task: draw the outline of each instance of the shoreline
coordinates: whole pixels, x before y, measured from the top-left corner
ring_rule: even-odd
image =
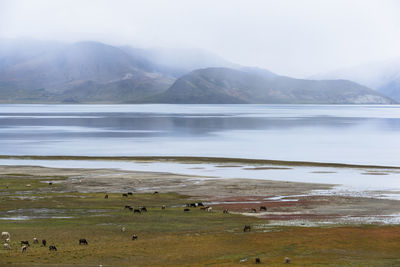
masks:
[[[400,170],[400,166],[371,165],[322,162],[298,161],[275,160],[263,159],[234,158],[218,157],[206,157],[184,156],[76,156],[36,155],[0,155],[0,159],[42,160],[98,160],[121,161],[146,161],[150,162],[154,161],[159,162],[195,163],[228,163],[243,164],[266,165],[292,166],[299,167],[303,166],[306,167],[326,167],[341,168],[374,169],[389,169]]]

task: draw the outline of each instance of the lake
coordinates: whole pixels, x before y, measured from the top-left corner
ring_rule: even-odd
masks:
[[[29,104],[7,105],[0,105],[0,155],[75,155],[98,156],[192,156],[227,157],[303,161],[330,162],[400,166],[400,106],[362,105],[165,105],[161,104],[147,105],[35,105]]]

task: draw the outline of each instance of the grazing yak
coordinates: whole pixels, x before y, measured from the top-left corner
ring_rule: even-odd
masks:
[[[27,248],[26,246],[22,246],[21,250],[21,254],[22,253],[26,252]]]
[[[79,245],[88,245],[88,243],[86,239],[79,239]]]
[[[46,247],[47,242],[44,238],[42,241],[42,246]]]
[[[57,250],[56,246],[52,245],[49,246],[49,251],[57,251]]]
[[[10,238],[10,233],[8,232],[2,232],[1,234],[1,238]]]
[[[266,206],[260,206],[259,210],[262,211],[267,211],[267,210]]]
[[[38,239],[34,237],[33,240],[33,244],[38,244],[39,243]]]
[[[51,182],[49,182],[48,185],[50,186],[54,183]]]
[[[257,213],[257,210],[254,208],[253,208],[250,210],[254,213]]]
[[[289,257],[285,257],[285,263],[288,264],[290,263],[290,258]]]
[[[104,197],[106,199],[110,198],[109,197],[107,193]]]
[[[142,207],[141,208],[141,212],[147,212],[147,208],[144,206]]]
[[[260,258],[255,258],[255,262],[256,264],[260,264],[261,262]]]
[[[11,250],[11,246],[7,243],[4,243],[3,247],[5,248],[3,249]]]
[[[223,212],[225,214],[229,214],[229,210],[228,209],[224,209]]]
[[[160,192],[156,191],[153,193],[155,195],[159,193]]]
[[[123,193],[122,196],[123,197],[128,197],[128,194]]]
[[[139,209],[134,209],[134,213],[138,213],[141,214],[141,210]]]
[[[132,237],[132,240],[137,240],[138,238],[138,236],[134,234]]]
[[[20,241],[21,246],[25,245],[29,247],[30,246],[29,241]]]
[[[128,192],[127,194],[132,196],[134,194],[132,192]]]
[[[133,208],[129,205],[125,205],[124,209],[128,209]]]
[[[251,226],[249,225],[245,225],[243,231],[244,232],[248,231],[249,233],[251,230]]]
[[[185,212],[189,212],[191,210],[189,208],[185,208],[184,211]]]
[[[162,205],[161,209],[164,210],[166,209],[166,205]]]

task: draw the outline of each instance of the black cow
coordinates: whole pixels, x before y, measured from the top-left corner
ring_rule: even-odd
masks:
[[[244,232],[248,231],[249,233],[251,230],[251,226],[249,225],[245,225],[243,231]]]
[[[51,182],[49,182],[48,185],[50,186],[54,183]]]
[[[86,239],[79,239],[79,245],[88,245],[88,243]]]
[[[42,244],[45,248],[47,243],[45,239],[42,240]]]
[[[191,210],[187,208],[186,209],[185,207],[184,212],[189,212]]]
[[[260,211],[267,211],[267,207],[265,206],[260,206]]]
[[[129,205],[125,205],[125,208],[123,209],[128,209],[133,208]]]
[[[104,198],[107,199],[109,198],[108,194],[106,194]]]
[[[138,238],[138,236],[134,234],[132,237],[132,240],[137,240]]]
[[[133,193],[132,192],[128,192],[127,195],[131,195],[132,197]]]
[[[52,245],[49,246],[49,251],[57,251],[57,250],[56,246]]]
[[[134,213],[138,213],[141,214],[141,213],[140,209],[134,209]]]
[[[156,191],[152,194],[158,194],[160,192]]]
[[[131,207],[129,207],[129,211],[133,211],[133,208]]]
[[[147,212],[147,208],[144,206],[142,207],[141,208],[142,213],[143,212]]]
[[[197,203],[198,206],[203,207],[205,205],[201,202]]]
[[[30,246],[29,241],[22,241],[20,242],[21,246],[25,245],[29,247]]]
[[[128,197],[128,194],[124,194],[126,193],[122,194],[122,197]]]
[[[256,264],[260,264],[261,262],[260,258],[256,258],[255,261]]]

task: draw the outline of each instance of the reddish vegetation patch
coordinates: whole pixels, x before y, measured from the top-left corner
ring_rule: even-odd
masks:
[[[243,196],[241,197],[235,197],[212,199],[213,202],[233,202],[231,203],[214,204],[213,207],[219,210],[227,209],[233,212],[240,212],[245,213],[254,212],[253,209],[260,213],[260,218],[271,220],[299,220],[303,219],[310,220],[322,220],[338,218],[339,214],[329,214],[331,215],[310,213],[308,211],[313,207],[329,203],[329,197],[321,196],[293,197],[293,201],[290,201],[291,198],[285,198],[284,201],[280,200],[265,200],[274,196]],[[261,205],[267,207],[268,212],[260,211],[260,210]],[[276,212],[286,212],[289,214],[270,214]],[[261,203],[247,203],[250,202],[255,202],[258,201]]]

